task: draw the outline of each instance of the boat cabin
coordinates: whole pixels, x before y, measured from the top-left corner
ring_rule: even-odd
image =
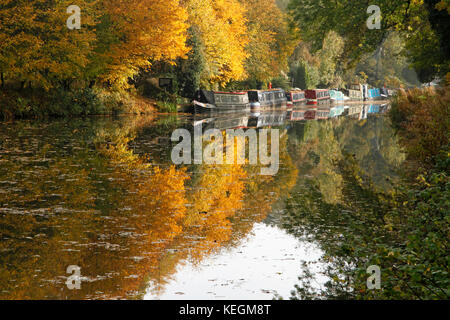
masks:
[[[286,108],[286,103],[287,101],[285,92],[281,89],[273,89],[271,90],[256,90],[248,91],[249,100],[252,106],[252,110],[261,109],[269,109]]]
[[[300,102],[304,102],[306,100],[305,93],[304,91],[300,90],[294,90],[296,91],[291,91],[286,93],[286,97],[288,102],[296,103]]]
[[[325,103],[329,101],[330,99],[330,95],[329,90],[325,89],[317,89],[315,90],[306,90],[305,92],[305,96],[307,100],[307,104],[314,104]]]
[[[209,111],[234,111],[232,112],[250,111],[249,98],[247,92],[218,92],[203,90],[199,90],[196,95],[196,100],[194,100],[194,104],[196,112]]]

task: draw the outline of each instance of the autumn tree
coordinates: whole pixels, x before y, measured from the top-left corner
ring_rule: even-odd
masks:
[[[138,73],[141,68],[149,68],[152,62],[161,60],[173,62],[177,57],[184,56],[188,51],[186,45],[187,15],[185,9],[180,6],[178,0],[128,0],[124,1],[116,0],[111,1],[101,1],[101,5],[105,13],[101,17],[98,29],[99,37],[96,46],[96,54],[93,58],[91,69],[101,71],[100,79],[104,82],[122,87],[126,87],[129,79]]]
[[[237,80],[242,79],[245,75],[244,62],[247,57],[245,50],[247,42],[244,9],[242,5],[236,0],[183,0],[183,5],[186,9],[188,13],[188,21],[203,45],[196,49],[201,51],[205,60],[205,67],[201,76],[201,85],[204,87],[209,87],[217,85],[223,85],[233,79]]]
[[[370,16],[367,12],[369,6],[367,2],[342,0],[334,1],[321,1],[319,6],[315,0],[292,0],[289,6],[290,11],[294,18],[296,25],[300,28],[303,38],[311,44],[313,53],[320,49],[326,36],[330,31],[334,31],[346,40],[342,57],[339,62],[346,68],[354,67],[365,53],[367,54],[379,49],[392,31],[401,31],[406,41],[408,50],[404,52],[411,58],[423,81],[430,80],[434,75],[445,74],[448,69],[448,60],[443,52],[448,51],[444,39],[448,39],[448,13],[446,9],[445,1],[438,2],[434,0],[424,1],[408,0],[396,1],[380,0],[375,3],[380,9],[381,17],[380,28],[368,28],[367,23]],[[444,50],[436,50],[436,44]]]
[[[69,16],[66,11],[72,3],[67,0],[60,1],[26,0],[6,0],[1,2],[0,7],[0,70],[3,78],[22,81],[22,86],[27,82],[37,83],[47,90],[54,85],[70,79],[83,77],[84,67],[88,64],[95,36],[92,27],[95,21],[95,13],[91,11],[95,3],[85,0],[78,1],[79,5],[86,10],[83,19],[83,28],[79,30],[69,30],[66,21]]]
[[[291,55],[296,43],[295,33],[289,28],[287,15],[281,11],[274,0],[241,0],[246,10],[247,26],[249,41],[246,48],[248,55],[245,65],[248,77],[261,81],[267,81],[279,75],[282,71],[286,71],[289,56]]]

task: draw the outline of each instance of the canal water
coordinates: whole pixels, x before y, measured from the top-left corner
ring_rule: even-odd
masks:
[[[397,172],[405,158],[385,114],[387,106],[374,105],[299,110],[292,112],[263,113],[258,115],[231,115],[200,118],[186,115],[78,119],[47,121],[20,121],[0,124],[0,299],[289,299],[305,272],[313,276],[310,286],[319,289],[325,286],[329,266],[324,239],[318,236],[325,226],[334,224],[326,218],[308,219],[308,215],[322,217],[323,208],[332,208],[345,215],[349,212],[348,203],[353,202],[368,210],[374,205],[359,189],[348,187],[356,183],[352,171],[369,180],[373,189],[389,191],[399,179]],[[261,165],[172,165],[171,153],[176,143],[171,141],[172,133],[180,127],[192,132],[193,125],[200,123],[203,128],[229,129],[236,128],[277,128],[280,133],[279,172],[273,176],[260,175]],[[69,265],[79,270],[80,278],[68,273]],[[69,286],[76,283],[80,279],[79,288]]]

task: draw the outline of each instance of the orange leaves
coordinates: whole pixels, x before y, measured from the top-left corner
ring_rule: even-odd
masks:
[[[155,61],[174,63],[177,58],[186,58],[189,50],[186,44],[188,27],[193,31],[200,41],[199,50],[205,61],[205,67],[201,76],[202,87],[213,87],[225,84],[232,80],[242,80],[249,75],[261,79],[278,75],[283,68],[290,53],[289,34],[285,17],[277,7],[274,0],[80,0],[75,4],[81,9],[81,29],[70,30],[67,26],[67,8],[74,3],[69,0],[54,1],[32,0],[3,1],[0,5],[0,72],[6,74],[6,78],[22,81],[32,81],[47,90],[66,80],[80,80],[86,83],[95,79],[120,89],[128,88],[129,79],[134,77],[140,70],[150,68]]]
[[[81,12],[81,30],[70,30],[67,26],[67,9],[73,2],[68,0],[56,1],[20,0],[15,2],[9,1],[0,4],[0,71],[17,80],[28,80],[38,82],[45,88],[50,88],[57,80],[95,78],[99,77],[106,82],[122,87],[126,87],[128,78],[134,76],[141,68],[150,67],[150,60],[173,60],[186,54],[188,50],[186,46],[187,14],[177,0],[97,0],[93,1],[81,0],[77,2]]]
[[[106,49],[101,54],[109,63],[106,74],[102,77],[104,81],[116,84],[120,87],[126,87],[128,78],[136,74],[140,68],[151,67],[150,61],[163,60],[172,61],[179,57],[183,57],[188,51],[186,46],[187,14],[184,8],[180,6],[178,0],[117,0],[109,1],[101,1],[106,13],[104,19],[109,22],[108,29],[112,36],[112,43],[105,43]]]

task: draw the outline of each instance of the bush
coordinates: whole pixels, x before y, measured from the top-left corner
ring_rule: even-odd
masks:
[[[159,101],[155,104],[157,104],[158,111],[162,113],[176,113],[177,111],[177,104],[169,101]]]
[[[147,102],[139,98],[127,91],[111,91],[99,88],[84,88],[72,90],[67,90],[59,88],[47,92],[42,90],[19,91],[9,90],[0,91],[0,119],[25,118],[58,117],[95,115],[116,114],[123,112],[132,113],[144,113],[148,111],[154,111]]]
[[[410,159],[419,161],[426,166],[432,166],[437,155],[448,145],[450,128],[450,119],[449,115],[450,99],[450,86],[435,90],[431,88],[419,89],[414,89],[407,91],[401,91],[394,99],[390,113],[390,117],[394,126],[399,132],[402,140]]]

